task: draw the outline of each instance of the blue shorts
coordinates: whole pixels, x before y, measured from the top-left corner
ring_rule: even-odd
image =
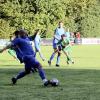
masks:
[[[57,43],[53,43],[53,49],[57,49]]]
[[[37,70],[40,66],[40,64],[33,55],[26,55],[28,56],[24,56],[23,61],[25,65],[25,70],[31,70],[33,68],[37,68]]]
[[[57,41],[54,37],[53,42],[53,49],[57,49],[58,47],[57,42],[58,44],[58,39]]]

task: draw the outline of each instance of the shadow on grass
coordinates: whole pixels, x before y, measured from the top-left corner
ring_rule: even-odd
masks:
[[[91,83],[91,81],[95,82],[95,80],[100,81],[100,70],[96,70],[90,69],[92,70],[87,69],[89,70],[83,69],[63,69],[59,68],[61,69],[55,68],[57,69],[53,68],[55,69],[50,68],[52,69],[44,69],[47,77],[48,77],[48,79],[56,78],[62,83],[69,81],[69,82],[72,81],[70,82],[77,81],[83,81],[81,82],[86,81],[90,81]],[[21,71],[25,69],[17,68],[18,69],[9,68],[0,68],[0,72],[1,80],[5,81],[4,85],[7,86],[5,85],[10,85],[10,83],[5,82],[12,77],[16,75]],[[26,82],[18,83],[19,84],[27,84],[25,85],[32,83],[32,81],[34,85],[38,85],[36,84],[38,83],[34,84],[34,82],[35,80],[40,82],[41,81],[38,74],[37,73],[39,72],[34,72],[36,73],[31,73],[31,74],[24,77],[22,80],[21,78],[22,82],[24,78],[24,81]],[[39,83],[38,84],[39,86]]]
[[[13,86],[10,82],[11,82],[10,78],[13,76],[14,76],[23,69],[17,68],[18,69],[6,68],[0,68],[0,93],[3,95],[0,95],[3,99],[4,100],[8,100],[8,99],[5,99],[5,97],[7,94],[7,98],[9,98],[9,100],[22,100],[21,99],[17,99],[17,97],[22,98],[27,98],[24,100],[33,100],[34,97],[39,99],[35,99],[35,100],[39,100],[42,97],[46,97],[40,100],[47,100],[49,100],[50,99],[47,98],[51,98],[50,100],[84,100],[90,100],[91,96],[93,97],[91,98],[99,98],[97,99],[92,99],[95,100],[99,100],[100,98],[100,78],[100,70],[94,70],[74,69],[65,69],[57,68],[45,69],[46,74],[48,79],[57,78],[59,81],[59,85],[58,87],[54,87],[48,86],[50,87],[44,87],[42,82],[37,72],[32,74],[28,75],[25,77],[19,80],[18,80],[17,84]],[[11,99],[13,94],[14,98],[15,99]],[[32,99],[29,99],[30,98]]]

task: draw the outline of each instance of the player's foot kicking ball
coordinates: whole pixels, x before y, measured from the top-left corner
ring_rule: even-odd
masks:
[[[47,86],[51,84],[50,81],[51,80],[49,80],[45,82],[44,85],[45,86]]]

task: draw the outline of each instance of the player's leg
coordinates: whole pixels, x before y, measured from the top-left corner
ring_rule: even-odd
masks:
[[[28,63],[30,64],[28,65],[32,67],[30,68],[37,68],[39,75],[43,82],[46,87],[49,83],[50,84],[46,77],[45,71],[43,69],[41,64],[33,57],[29,57],[29,59],[30,59]]]
[[[45,60],[45,59],[42,53],[41,52],[40,48],[38,51],[40,56],[43,61]]]
[[[36,59],[34,56],[26,56],[24,57],[24,61],[26,65],[27,70],[28,69],[30,69],[35,68],[33,69],[37,68],[40,78],[42,79],[45,86],[49,84],[49,82],[46,78],[46,76],[44,70],[43,70],[41,65]]]
[[[59,67],[60,60],[61,52],[62,49],[61,46],[58,46],[58,53],[57,57],[56,66]]]
[[[15,84],[16,84],[17,80],[24,77],[25,76],[30,73],[30,69],[25,69],[25,71],[23,71],[19,72],[17,76],[12,78],[12,83]]]
[[[48,64],[51,65],[51,61],[52,61],[56,53],[58,52],[57,45],[56,43],[53,43],[53,47],[54,51],[51,56],[49,60],[48,59]]]
[[[57,68],[58,66],[59,68],[60,58],[61,53],[59,52],[58,52],[56,64]]]
[[[38,70],[39,75],[42,80],[44,85],[47,86],[49,83],[49,81],[47,80],[45,72],[42,68],[42,66],[39,62],[35,61],[35,66]]]
[[[37,67],[39,74],[40,78],[42,79],[44,86],[46,86],[50,84],[49,80],[47,80],[45,72],[42,68],[42,65],[40,64],[38,65],[37,63]]]
[[[35,54],[34,56],[35,58],[38,51],[36,47],[35,48]]]
[[[41,44],[37,43],[36,42],[35,47],[36,52],[39,52],[39,54],[42,60],[44,61],[45,59],[42,54],[40,49],[40,45]]]
[[[68,47],[63,50],[63,51],[67,58],[67,64],[71,63],[69,62],[74,63],[74,61],[73,61],[70,53],[71,51],[70,47]]]

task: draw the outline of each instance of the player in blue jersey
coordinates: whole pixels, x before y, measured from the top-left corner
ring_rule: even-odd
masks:
[[[40,35],[40,31],[41,30],[37,29],[32,37],[34,37],[33,41],[34,39],[35,52],[35,56],[36,58],[36,53],[39,52],[39,54],[42,60],[44,61],[45,59],[42,54],[41,52],[40,45],[41,39],[39,33]]]
[[[16,56],[17,54],[18,59],[21,59],[19,60],[25,64],[25,71],[23,71],[19,73],[18,74],[17,76],[12,78],[12,83],[15,84],[16,84],[17,80],[25,76],[30,73],[31,69],[33,68],[37,68],[40,76],[43,81],[45,87],[46,86],[51,83],[50,82],[50,81],[47,80],[46,77],[44,70],[42,69],[42,65],[37,61],[35,57],[34,58],[35,52],[33,50],[31,43],[30,45],[30,41],[29,39],[26,35],[26,32],[22,30],[18,31],[15,31],[14,33],[16,36],[16,33],[18,37],[17,38],[15,37],[13,41],[12,40],[11,44],[7,45],[7,46],[0,50],[0,54],[1,53],[7,49],[12,48],[16,51]]]
[[[64,34],[65,34],[65,29],[63,27],[63,22],[61,21],[60,20],[59,25],[56,29],[54,33],[53,43],[53,47],[54,51],[51,56],[48,62],[49,64],[50,65],[51,65],[51,61],[52,61],[56,53],[58,53],[57,57],[56,66],[59,67],[60,59],[60,55],[61,55],[59,47],[57,45],[58,41],[61,39],[61,35]]]

